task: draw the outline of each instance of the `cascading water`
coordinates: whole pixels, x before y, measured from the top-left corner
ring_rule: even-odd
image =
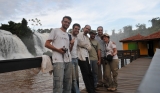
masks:
[[[22,92],[23,91],[24,93],[24,90],[28,89],[28,91],[36,91],[37,93],[36,89],[39,89],[39,86],[38,87],[37,85],[37,82],[41,82],[43,79],[45,82],[47,81],[46,85],[48,86],[52,85],[53,79],[50,75],[48,77],[48,73],[42,75],[42,73],[39,73],[39,69],[35,68],[31,68],[33,69],[22,70],[16,71],[15,72],[3,73],[0,74],[1,79],[0,79],[3,84],[3,85],[7,85],[5,87],[1,87],[2,90],[7,93],[13,92],[13,91],[9,89],[13,89],[11,88],[15,87],[13,88],[17,90],[13,93],[16,93],[20,91]],[[25,58],[35,57],[29,53],[26,47],[22,41],[21,40],[21,39],[9,32],[4,30],[0,30],[0,60],[12,59]],[[33,36],[34,44],[35,44],[36,52],[37,56],[41,56],[44,52],[50,51],[50,52],[52,51],[44,47],[44,44],[47,39],[49,35],[48,33],[39,33],[35,32]],[[81,73],[80,74],[80,79],[79,77],[80,83],[80,89],[83,89],[84,87],[84,85]],[[33,88],[35,89],[30,88],[34,86],[37,86],[37,87]],[[14,85],[19,85],[18,87],[18,88]],[[11,75],[14,78],[10,78]],[[33,84],[31,83],[29,82],[33,82]],[[41,86],[43,86],[44,85],[39,85]],[[21,88],[19,88],[20,85]],[[37,74],[38,72],[38,76]],[[10,82],[7,82],[8,81]],[[10,83],[11,82],[13,83]],[[49,82],[51,83],[48,83]]]
[[[23,42],[22,43],[21,39],[9,32],[4,30],[0,30],[0,60],[9,59],[13,59],[26,58],[30,58],[34,56],[30,54],[27,49]]]
[[[45,42],[47,39],[49,35],[48,33],[41,33],[35,32],[33,36],[34,41],[35,45],[36,51],[37,56],[39,56],[43,55],[44,52],[50,51],[51,52],[51,50],[49,50],[49,49],[44,47],[45,43]]]

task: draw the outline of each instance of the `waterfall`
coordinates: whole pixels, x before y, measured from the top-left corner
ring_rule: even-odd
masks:
[[[4,30],[0,30],[0,58],[2,58],[2,60],[5,59],[11,59],[26,58],[30,58],[34,56],[30,54],[27,49],[23,42],[22,43],[21,39],[9,32]]]
[[[49,35],[49,33],[41,33],[35,32],[33,36],[34,41],[35,45],[36,51],[37,56],[39,56],[43,55],[44,52],[50,51],[51,52],[51,50],[49,50],[49,49],[44,47],[46,41]]]

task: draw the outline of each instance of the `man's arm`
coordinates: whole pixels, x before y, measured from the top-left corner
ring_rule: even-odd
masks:
[[[98,66],[101,62],[101,51],[102,50],[98,49],[98,56],[97,54],[98,58]]]
[[[60,52],[58,53],[64,54],[63,48],[58,49],[52,45],[51,44],[52,40],[47,40],[45,43],[45,47],[46,47],[52,50],[53,51]]]
[[[97,42],[97,48],[98,52],[97,50],[98,61],[98,65],[100,65],[101,61],[101,47],[98,41]]]
[[[112,54],[113,56],[117,54],[117,49],[115,48],[113,48],[113,53]]]
[[[72,50],[74,45],[75,39],[75,38],[71,40],[70,43],[70,47],[69,45],[70,51],[71,53]]]
[[[113,42],[112,46],[113,50],[112,54],[113,56],[117,54],[117,51],[116,44]]]

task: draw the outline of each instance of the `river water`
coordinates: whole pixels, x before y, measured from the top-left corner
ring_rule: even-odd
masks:
[[[29,69],[17,71],[4,73],[0,73],[0,93],[52,93],[53,89],[53,75],[48,74],[50,73],[45,73],[45,74],[41,72],[39,68],[31,68],[33,69]],[[79,71],[80,88],[80,90],[85,88],[84,84],[80,70]],[[126,64],[130,64],[129,60],[128,58]],[[119,68],[121,68],[121,63],[119,60]]]

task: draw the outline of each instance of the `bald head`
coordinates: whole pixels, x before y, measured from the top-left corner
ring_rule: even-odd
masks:
[[[83,29],[85,35],[86,35],[90,32],[91,28],[91,26],[89,25],[85,25],[85,27]]]

